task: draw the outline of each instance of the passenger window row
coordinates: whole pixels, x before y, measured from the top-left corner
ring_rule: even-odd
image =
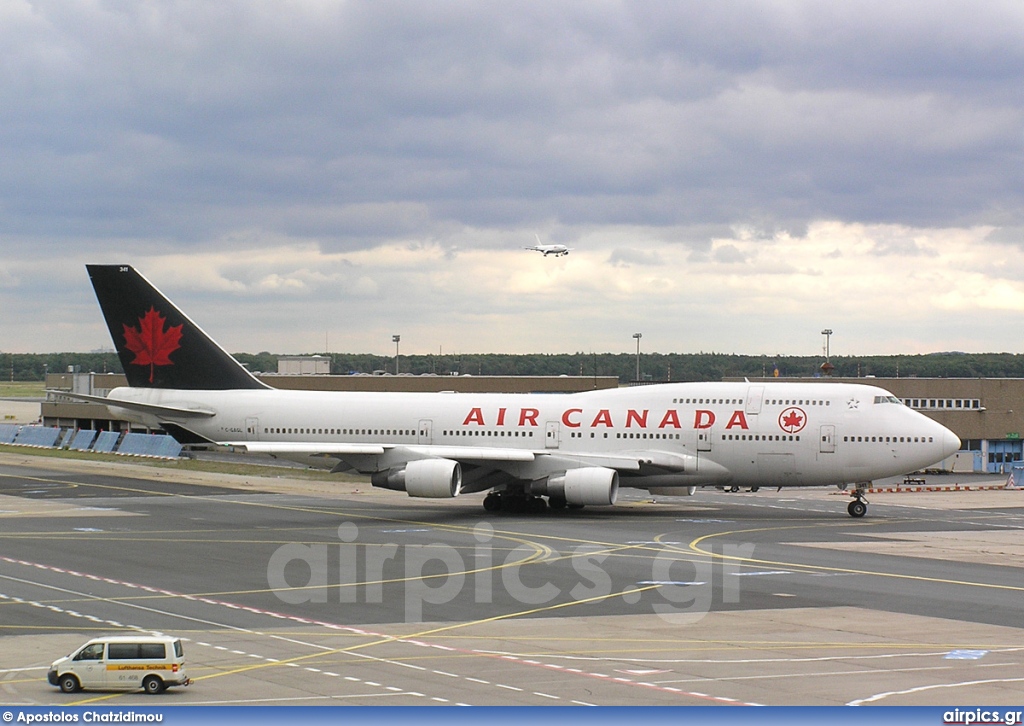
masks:
[[[445,436],[473,436],[528,437],[533,437],[534,433],[532,430],[516,431],[508,431],[502,430],[496,431],[475,429],[477,430],[446,430],[441,433]]]
[[[765,401],[766,405],[779,405],[788,406],[792,405],[813,406],[831,406],[831,400],[813,399],[771,399]]]
[[[744,399],[694,398],[675,398],[671,400],[673,404],[697,404],[712,405],[716,404],[729,405],[743,405]]]
[[[934,443],[934,437],[886,436],[844,436],[842,441],[853,443]]]
[[[263,433],[268,434],[317,435],[384,435],[411,436],[415,435],[415,431],[411,430],[371,429],[300,428],[284,427],[264,427]]]
[[[683,398],[676,398],[672,399],[672,404],[696,404],[713,405],[717,404],[728,405],[744,405],[744,399],[739,399]],[[765,405],[781,405],[830,406],[832,401],[821,399],[765,399]]]

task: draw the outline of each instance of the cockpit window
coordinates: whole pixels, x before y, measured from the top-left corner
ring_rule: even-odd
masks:
[[[874,396],[874,404],[882,404],[889,403],[894,404],[903,405],[901,401],[894,396]]]

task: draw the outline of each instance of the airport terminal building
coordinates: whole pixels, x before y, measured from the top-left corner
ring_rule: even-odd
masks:
[[[1013,463],[1020,463],[1024,458],[1024,379],[990,378],[823,378],[813,380],[873,384],[888,390],[910,407],[932,418],[955,432],[963,442],[961,453],[944,463],[947,468],[966,472],[1007,473]],[[261,376],[261,380],[273,387],[310,390],[520,392],[566,393],[619,386],[616,377],[531,376],[339,376],[299,374]],[[52,393],[40,409],[43,423],[48,426],[102,430],[129,430],[128,422],[111,419],[105,406],[79,402]],[[122,374],[49,374],[46,388],[101,396],[118,386],[127,385]],[[750,381],[769,382],[787,379],[763,378]]]

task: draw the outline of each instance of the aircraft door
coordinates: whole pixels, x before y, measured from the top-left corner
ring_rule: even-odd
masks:
[[[697,435],[697,452],[710,452],[712,449],[713,432],[711,428],[698,430]]]
[[[259,441],[259,422],[257,417],[247,417],[245,423],[246,435],[246,439],[250,441]]]
[[[764,388],[763,386],[751,386],[747,392],[745,413],[749,415],[756,415],[760,413],[762,403]]]
[[[559,437],[560,433],[558,421],[548,421],[546,424],[545,439],[545,448],[559,448]]]
[[[418,444],[432,444],[432,420],[425,419],[419,421],[418,427],[417,440]]]
[[[835,425],[822,425],[820,428],[820,453],[835,453]]]

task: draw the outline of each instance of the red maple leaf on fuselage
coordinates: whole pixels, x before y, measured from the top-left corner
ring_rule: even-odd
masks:
[[[783,425],[788,429],[794,429],[800,426],[803,417],[796,412],[792,412],[783,418]]]
[[[134,365],[150,366],[149,382],[153,383],[155,366],[174,365],[168,355],[179,348],[183,324],[164,329],[166,319],[151,307],[147,313],[139,319],[139,328],[124,325],[125,347],[136,355],[135,359],[130,362]]]

